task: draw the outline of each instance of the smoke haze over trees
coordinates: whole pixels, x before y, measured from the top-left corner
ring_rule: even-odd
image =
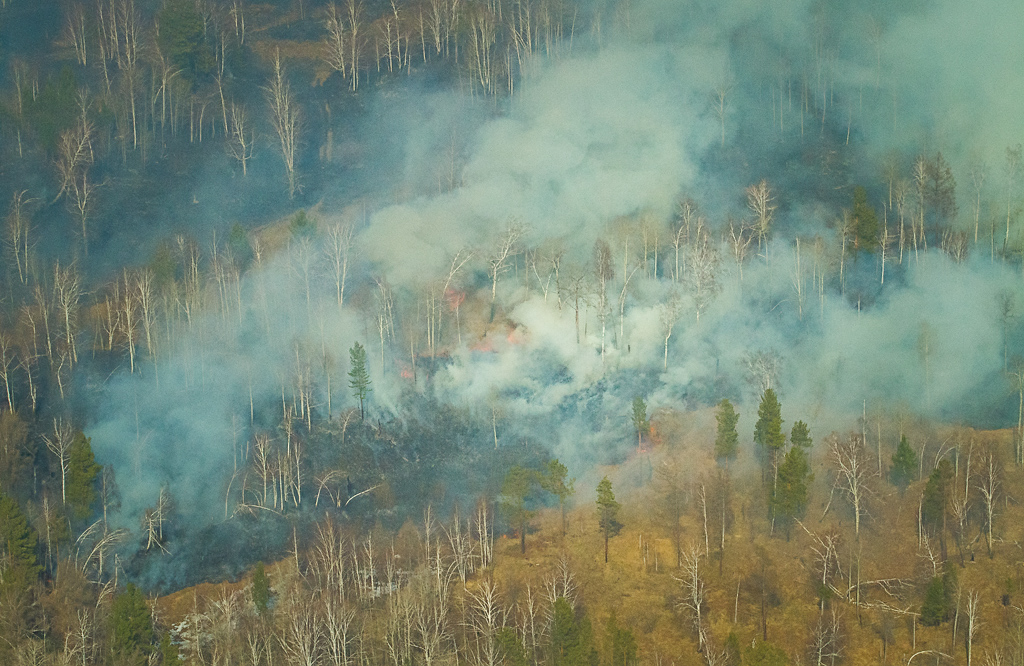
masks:
[[[194,561],[229,557],[209,544],[212,526],[254,548],[216,573],[236,574],[257,559],[279,554],[292,534],[284,520],[327,507],[369,521],[419,517],[425,504],[472,511],[476,497],[498,495],[506,470],[556,456],[588,489],[648,438],[630,416],[633,399],[643,395],[651,423],[662,409],[701,409],[727,398],[736,405],[747,463],[757,406],[766,389],[816,433],[849,429],[864,413],[903,413],[984,427],[1019,426],[1022,254],[1020,141],[1023,55],[1016,2],[988,0],[966,15],[961,2],[825,4],[735,2],[473,2],[454,20],[427,21],[432,3],[385,3],[88,2],[38,9],[10,0],[0,9],[3,79],[4,296],[0,327],[0,397],[29,427],[31,443],[4,450],[3,490],[39,507],[66,503],[57,491],[76,427],[88,437],[95,460],[79,453],[95,484],[91,518],[131,532],[116,548],[137,581],[167,590],[195,580]],[[46,478],[27,481],[32,465]]]

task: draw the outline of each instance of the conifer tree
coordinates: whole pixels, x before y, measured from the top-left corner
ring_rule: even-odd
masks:
[[[799,447],[809,450],[814,442],[810,436],[809,428],[805,422],[799,420],[795,422],[791,431],[790,440],[791,445]]]
[[[611,482],[606,475],[597,486],[597,502],[600,530],[604,536],[605,552],[605,562],[608,563],[608,544],[610,538],[617,535],[623,526],[617,519],[620,506],[615,498]]]
[[[360,343],[356,342],[350,350],[350,361],[351,367],[349,373],[350,380],[349,384],[354,396],[359,401],[361,421],[365,418],[364,404],[368,394],[372,390],[370,384],[370,380],[366,365],[367,359],[365,349]]]
[[[72,442],[69,457],[68,476],[65,494],[65,503],[70,513],[74,519],[81,520],[88,518],[91,513],[92,507],[97,498],[96,482],[102,467],[96,463],[91,446],[91,439],[85,436],[82,431],[78,431]]]
[[[807,505],[809,485],[813,480],[806,454],[803,448],[799,446],[791,446],[778,470],[778,476],[772,502],[772,508],[776,517],[781,520],[786,530],[787,540],[790,536],[790,530],[793,520],[802,517]]]
[[[266,574],[263,562],[259,560],[254,569],[252,579],[252,599],[258,615],[262,616],[266,614],[270,598],[270,591],[269,580]]]
[[[862,252],[871,253],[877,248],[879,227],[877,214],[872,206],[868,202],[867,190],[861,186],[856,186],[854,190],[853,209],[852,214],[855,252]]]
[[[773,476],[777,469],[777,458],[785,443],[785,436],[782,431],[781,407],[773,389],[769,388],[764,391],[758,410],[758,419],[755,425],[754,441],[760,448],[764,460],[768,463]]]
[[[636,396],[632,403],[632,408],[631,421],[638,435],[638,449],[642,448],[643,433],[649,429],[650,425],[647,416],[647,407],[646,403],[642,397]]]
[[[117,663],[135,666],[141,666],[148,663],[148,655],[153,651],[153,626],[151,613],[147,602],[140,589],[130,582],[124,591],[116,596],[111,607],[109,622],[110,632],[110,647]]]
[[[942,558],[946,558],[946,544],[945,540],[947,509],[951,483],[955,474],[951,463],[947,460],[941,460],[931,474],[925,487],[922,500],[921,517],[923,525],[933,536],[937,534],[939,538]]]
[[[550,635],[549,666],[596,666],[598,660],[596,651],[594,647],[593,632],[589,619],[584,616],[578,620],[572,607],[565,598],[559,597],[554,604]]]
[[[715,456],[718,461],[727,463],[736,459],[738,448],[738,433],[736,428],[739,417],[732,404],[729,400],[723,398],[718,405],[718,411],[716,412],[717,432],[715,443]]]
[[[562,534],[566,533],[565,505],[568,498],[575,494],[574,486],[575,478],[568,478],[568,469],[557,459],[552,459],[548,464],[547,473],[541,477],[541,486],[548,492],[558,497],[561,518]]]
[[[495,635],[495,641],[498,653],[502,666],[529,666],[529,661],[527,657],[527,653],[522,641],[514,628],[506,626],[500,629]]]
[[[605,636],[605,666],[637,666],[639,662],[638,658],[636,641],[631,630],[618,626],[615,612],[613,608],[606,625]]]
[[[35,582],[41,569],[37,562],[35,551],[36,538],[17,502],[0,491],[0,606],[16,608]]]
[[[521,554],[525,554],[525,537],[529,522],[535,512],[527,508],[527,499],[530,494],[534,479],[534,473],[516,464],[509,471],[504,480],[499,501],[499,506],[506,519],[518,532],[520,539]]]
[[[918,467],[917,456],[908,443],[905,435],[903,435],[892,458],[892,466],[890,470],[890,481],[902,491],[912,482]]]

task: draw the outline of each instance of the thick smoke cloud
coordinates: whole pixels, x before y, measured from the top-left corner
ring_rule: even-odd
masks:
[[[806,419],[817,434],[850,427],[864,405],[989,426],[1008,424],[997,295],[1018,290],[1020,274],[977,247],[968,262],[956,263],[937,250],[906,251],[901,264],[889,255],[884,287],[877,255],[846,256],[840,287],[834,223],[851,201],[851,183],[868,184],[876,207],[885,200],[879,160],[894,151],[907,178],[914,155],[944,150],[961,183],[961,218],[966,219],[966,168],[971,160],[988,159],[992,179],[984,197],[1001,205],[999,165],[1004,147],[1021,139],[1022,45],[1012,30],[1024,17],[1017,3],[992,0],[968,12],[953,1],[891,8],[889,3],[835,8],[815,3],[682,3],[652,0],[605,12],[555,59],[535,62],[500,113],[489,112],[487,103],[458,93],[399,86],[369,104],[401,118],[383,124],[406,131],[402,156],[381,163],[364,154],[362,168],[378,173],[388,195],[371,192],[347,211],[322,211],[321,226],[340,216],[359,222],[348,298],[339,312],[322,256],[323,234],[308,242],[297,238],[241,278],[241,311],[203,314],[181,342],[135,376],[120,371],[105,381],[100,416],[88,430],[100,459],[117,466],[127,524],[134,524],[162,483],[171,486],[180,512],[196,523],[223,520],[228,486],[251,434],[250,408],[258,429],[273,429],[305,362],[316,379],[319,407],[326,403],[323,373],[310,358],[335,358],[335,402],[351,405],[343,385],[350,345],[359,340],[369,348],[373,413],[385,421],[400,414],[410,392],[469,409],[483,421],[500,422],[499,442],[542,441],[581,477],[594,465],[619,460],[632,444],[628,415],[633,396],[645,396],[653,408],[703,408],[726,396],[738,402],[747,428],[760,390],[746,362],[759,352],[779,358],[778,385],[787,421]],[[701,203],[720,257],[719,292],[697,320],[688,288],[672,283],[667,246],[634,275],[620,317],[618,300],[641,240],[638,220],[660,225],[663,244],[681,195]],[[580,309],[580,343],[571,297],[548,290],[522,253],[501,278],[492,310],[487,255],[511,221],[526,225],[523,249],[565,247],[564,277],[588,269],[596,240],[608,240],[615,270],[603,334],[593,289]],[[410,380],[410,337],[422,335],[416,305],[464,248],[476,253],[454,286],[468,292],[456,345],[452,311],[445,311],[444,359]],[[759,249],[755,239],[741,277],[724,239],[729,218],[749,217],[743,188],[765,177],[773,185],[778,206],[772,239]],[[374,279],[390,285],[399,319],[381,360]],[[666,311],[675,291],[683,303],[664,358]],[[728,89],[724,146],[712,96],[715,88]],[[816,264],[811,247],[815,236],[829,248]],[[805,237],[798,271],[794,235]]]

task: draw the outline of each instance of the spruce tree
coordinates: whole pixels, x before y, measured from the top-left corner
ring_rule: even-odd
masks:
[[[638,449],[642,448],[642,443],[643,433],[649,429],[649,421],[647,417],[647,407],[646,403],[642,397],[636,396],[632,403],[632,408],[631,421],[638,435]]]
[[[367,359],[365,350],[361,344],[356,342],[350,350],[350,363],[351,367],[349,373],[350,380],[349,384],[354,396],[359,401],[361,421],[365,418],[364,404],[368,394],[372,390],[370,384],[370,380],[366,365]]]
[[[28,595],[42,568],[37,562],[35,551],[37,539],[26,518],[15,500],[0,491],[0,564],[0,607],[7,606],[11,609],[22,609],[22,602],[28,602]]]
[[[902,491],[912,482],[916,473],[918,466],[917,456],[908,443],[905,435],[903,435],[892,458],[892,465],[889,475],[891,482]]]
[[[780,519],[786,530],[787,540],[789,539],[792,521],[803,516],[808,500],[808,489],[813,477],[810,473],[810,468],[804,448],[798,446],[791,446],[778,470],[778,475],[772,502],[772,507],[776,517]]]
[[[606,625],[605,634],[605,666],[637,666],[638,660],[636,640],[631,630],[618,626],[615,612],[613,608]]]
[[[266,614],[270,598],[270,591],[269,580],[265,572],[264,562],[258,561],[255,567],[252,578],[252,599],[258,615],[262,616]]]
[[[69,455],[68,475],[65,493],[66,506],[74,519],[81,520],[88,518],[92,511],[92,507],[97,498],[96,487],[96,481],[102,469],[100,465],[96,463],[91,446],[91,439],[85,436],[82,431],[78,431],[72,442]]]
[[[854,227],[854,251],[871,253],[877,248],[879,227],[877,214],[874,209],[869,203],[866,188],[857,185],[854,190],[852,218]]]
[[[920,612],[920,621],[923,626],[936,626],[948,619],[948,611],[944,581],[942,577],[934,576],[929,584]]]
[[[739,417],[732,404],[728,399],[722,399],[718,406],[718,410],[716,414],[717,428],[717,434],[715,442],[715,457],[720,463],[735,460],[738,449],[738,433],[736,428]]]
[[[810,449],[813,443],[807,424],[799,420],[794,423],[791,431],[790,440],[792,446],[796,446],[805,449]]]
[[[606,475],[597,486],[597,503],[600,531],[604,535],[605,553],[605,562],[608,563],[608,544],[610,538],[617,535],[623,526],[617,519],[620,506],[615,498],[611,482]]]
[[[769,465],[773,473],[777,466],[777,458],[785,443],[785,436],[782,431],[781,407],[774,391],[770,387],[764,391],[758,410],[758,419],[755,425],[754,441],[761,449],[763,458]]]
[[[519,465],[514,465],[506,474],[499,499],[499,507],[506,520],[512,525],[519,534],[520,540],[521,553],[525,555],[525,538],[529,520],[534,516],[534,511],[527,509],[527,499],[531,492],[535,474]]]
[[[110,636],[110,646],[117,663],[142,666],[148,662],[148,655],[153,651],[153,626],[151,613],[147,602],[140,589],[130,582],[124,591],[116,596],[112,604],[109,618]]]
[[[506,626],[500,629],[495,635],[495,641],[500,662],[504,666],[529,666],[530,661],[527,656],[526,650],[521,639],[514,628]]]
[[[576,479],[568,477],[568,469],[557,459],[552,459],[548,464],[547,473],[541,477],[541,485],[544,490],[558,497],[561,517],[562,533],[564,537],[566,531],[565,508],[566,500],[575,493],[574,484]]]

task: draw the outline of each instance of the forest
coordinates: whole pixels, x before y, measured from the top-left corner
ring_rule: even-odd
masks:
[[[826,666],[926,662],[941,666],[1024,666],[1024,296],[1024,157],[1022,8],[1012,0],[831,3],[675,0],[0,0],[0,665],[477,666]]]

